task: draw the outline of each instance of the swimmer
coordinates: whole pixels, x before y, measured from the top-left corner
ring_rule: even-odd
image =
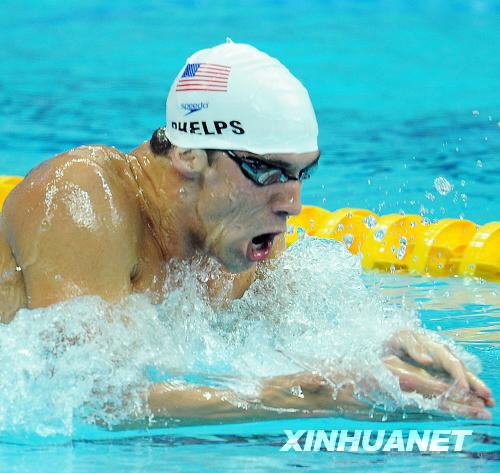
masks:
[[[129,154],[104,145],[82,146],[45,161],[31,171],[6,199],[0,222],[0,316],[3,323],[12,321],[18,309],[43,307],[78,296],[97,295],[112,304],[133,293],[148,293],[155,303],[161,301],[166,263],[173,259],[189,261],[200,255],[217,260],[226,270],[229,298],[241,297],[263,263],[283,251],[287,218],[301,211],[301,185],[316,167],[320,155],[317,143],[318,130],[315,114],[306,89],[280,62],[250,46],[228,42],[213,48],[200,51],[189,58],[171,87],[167,100],[167,124]],[[150,412],[192,422],[222,422],[339,413],[367,416],[371,406],[355,398],[348,382],[333,399],[330,381],[310,371],[263,380],[261,395],[245,410],[230,400],[236,395],[203,386],[188,388],[165,383],[154,384],[148,398]],[[494,405],[490,390],[445,346],[423,333],[398,332],[388,342],[385,364],[398,379],[403,390],[441,397],[441,410],[462,416],[491,418],[488,408]],[[290,389],[300,384],[304,396],[292,396]],[[331,373],[335,383],[346,379],[347,374]],[[438,370],[448,375],[447,380],[430,374]]]

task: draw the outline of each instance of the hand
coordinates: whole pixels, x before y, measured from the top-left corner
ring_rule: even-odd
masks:
[[[411,392],[416,392],[426,397],[436,397],[439,402],[439,408],[446,412],[463,417],[470,417],[482,419],[491,419],[491,413],[485,409],[486,401],[475,392],[466,392],[454,389],[453,386],[433,376],[424,369],[415,366],[405,362],[396,356],[392,355],[384,358],[384,362],[389,369],[398,379],[402,391]],[[490,397],[490,401],[495,403]]]
[[[406,355],[414,361],[425,367],[440,370],[448,374],[453,381],[453,384],[448,386],[448,390],[465,395],[471,395],[482,399],[485,405],[491,407],[495,405],[490,389],[480,379],[464,366],[463,362],[453,353],[447,345],[439,343],[422,333],[418,333],[409,331],[400,331],[395,334],[389,339],[388,346],[396,355]]]

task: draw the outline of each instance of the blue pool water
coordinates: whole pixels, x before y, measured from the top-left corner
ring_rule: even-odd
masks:
[[[500,72],[500,2],[484,0],[430,1],[253,1],[249,2],[136,0],[123,2],[34,0],[21,2],[4,0],[0,20],[0,98],[2,117],[0,124],[0,174],[24,174],[42,160],[80,144],[105,143],[129,151],[164,123],[164,103],[170,83],[191,52],[223,42],[227,36],[238,42],[248,42],[280,59],[308,88],[318,116],[322,154],[320,171],[304,186],[303,202],[332,209],[348,206],[368,208],[380,214],[403,211],[434,218],[463,217],[479,223],[500,219],[500,97],[498,83]],[[495,407],[493,421],[451,421],[401,424],[360,422],[344,419],[299,420],[232,425],[112,432],[78,423],[70,435],[36,436],[36,416],[21,435],[7,419],[0,419],[0,471],[288,471],[301,468],[307,471],[365,471],[392,470],[439,471],[449,468],[494,472],[499,458],[499,410]],[[426,327],[445,332],[482,361],[484,377],[499,398],[498,357],[500,302],[497,284],[454,279],[436,280],[385,275],[376,280],[366,275],[367,285],[381,285],[381,294],[395,304],[413,307]],[[475,432],[462,454],[431,454],[279,453],[279,449],[286,439],[282,429],[398,428],[416,424],[419,429],[469,426]],[[444,196],[433,187],[436,177],[444,177],[454,188]]]

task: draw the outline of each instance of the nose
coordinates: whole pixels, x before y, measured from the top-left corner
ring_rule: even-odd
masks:
[[[301,183],[297,180],[290,180],[285,183],[277,184],[276,187],[276,191],[272,198],[272,211],[277,214],[296,215],[300,213],[302,205],[301,200]]]

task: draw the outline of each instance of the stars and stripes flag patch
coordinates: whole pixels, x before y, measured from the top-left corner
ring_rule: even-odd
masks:
[[[228,66],[206,63],[196,63],[187,65],[177,83],[176,91],[180,92],[185,91],[202,91],[223,92],[227,92],[228,81],[231,67]]]

